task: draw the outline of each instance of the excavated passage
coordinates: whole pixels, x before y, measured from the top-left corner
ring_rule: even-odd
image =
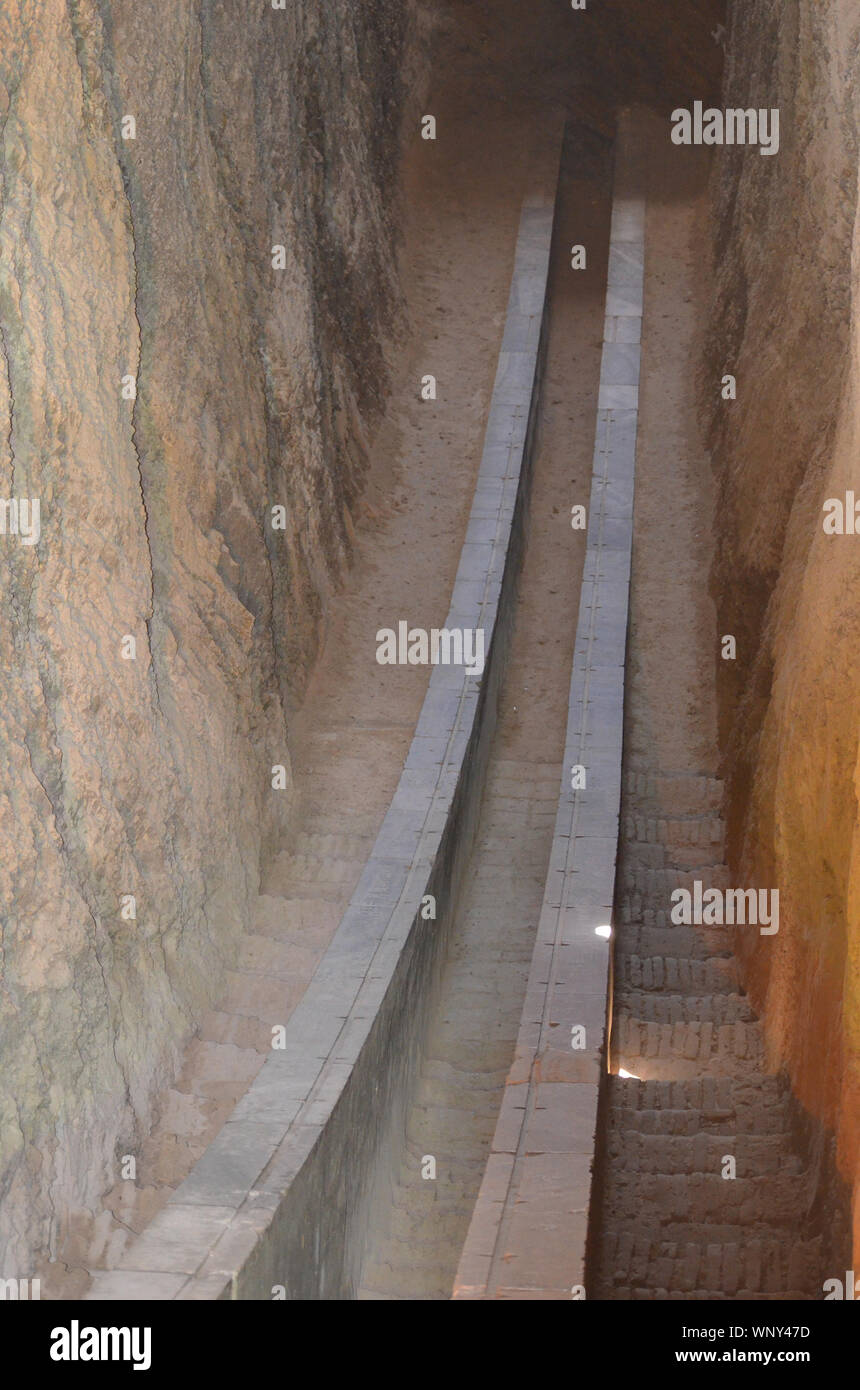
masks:
[[[586,502],[598,393],[613,112],[642,99],[650,164],[632,592],[626,677],[624,776],[614,920],[589,921],[615,981],[588,996],[602,1030],[589,1055],[539,1054],[540,1086],[591,1085],[591,1107],[557,1116],[535,1096],[556,1181],[539,1218],[507,1188],[542,1275],[572,1255],[559,1211],[588,1227],[589,1299],[814,1299],[850,1266],[848,1205],[824,1122],[838,1128],[843,1174],[856,1152],[850,843],[857,822],[851,713],[851,554],[819,531],[807,566],[802,511],[849,484],[856,419],[850,333],[849,233],[856,211],[855,34],[843,0],[661,3],[463,5],[456,0],[268,5],[255,18],[193,1],[155,30],[127,0],[68,5],[34,28],[20,0],[0,12],[0,122],[7,155],[0,232],[0,413],[8,422],[4,475],[47,501],[42,551],[10,550],[8,645],[9,845],[7,873],[1,988],[6,1086],[0,1109],[0,1274],[37,1270],[47,1297],[255,1297],[448,1298],[497,1122],[521,1081],[511,1066],[553,844],[584,533],[570,529],[571,504]],[[413,900],[382,901],[406,864],[443,829],[418,804],[390,803],[430,673],[379,663],[377,630],[443,621],[477,472],[519,206],[563,109],[570,118],[550,282],[546,366],[528,517],[521,502],[503,606],[505,643],[478,700],[438,685],[429,702],[469,744],[462,799],[447,806],[431,901],[444,904],[433,948],[396,934]],[[781,160],[673,144],[668,111],[713,100],[782,113]],[[764,866],[760,892],[783,891],[783,934],[673,924],[674,890],[746,890],[736,864]],[[711,440],[723,490],[717,515],[694,375],[711,321],[710,385],[727,369],[757,389],[732,397]],[[374,836],[398,816],[390,876],[374,901]],[[273,1033],[305,1030],[270,1090]],[[573,1185],[573,1132],[584,1171],[596,1146],[592,1211]],[[518,1272],[508,1221],[494,1232],[493,1267]],[[503,486],[465,549],[509,515]],[[289,1163],[320,1140],[304,1189]],[[534,1296],[582,1293],[579,1271]],[[619,772],[617,737],[612,759],[612,865]],[[797,713],[822,708],[817,743]],[[602,1058],[604,1004],[612,1006],[610,1056]],[[766,1006],[766,1034],[741,983]],[[717,246],[718,296],[704,269]],[[732,628],[741,660],[720,649]]]
[[[723,859],[722,784],[717,775],[715,672],[720,655],[718,617],[707,591],[713,507],[708,463],[697,434],[691,365],[698,357],[697,325],[704,320],[705,157],[671,151],[656,127],[650,154],[643,353],[625,737],[625,771],[616,902],[615,982],[610,1076],[603,1108],[602,1152],[597,1173],[601,1196],[592,1220],[589,1297],[605,1299],[821,1299],[823,1281],[840,1267],[845,1251],[834,1251],[829,1231],[849,1224],[834,1217],[829,1170],[803,1128],[787,1082],[768,1071],[760,1026],[739,984],[730,928],[673,925],[671,895],[674,889],[748,887],[733,883]]]

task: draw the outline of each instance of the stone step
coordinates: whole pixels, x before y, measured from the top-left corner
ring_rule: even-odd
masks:
[[[701,1132],[691,1135],[648,1133],[632,1128],[623,1133],[616,1125],[606,1148],[617,1173],[665,1174],[670,1175],[699,1173],[708,1176],[718,1175],[727,1184],[741,1178],[771,1175],[797,1176],[802,1170],[801,1160],[791,1149],[790,1136],[784,1132],[773,1134],[740,1134],[729,1132]],[[735,1162],[736,1179],[722,1178],[726,1156],[731,1156]]]
[[[763,1074],[753,1079],[724,1076],[701,1076],[690,1079],[661,1079],[639,1081],[611,1076],[607,1077],[607,1097],[610,1108],[632,1109],[640,1113],[655,1112],[695,1112],[707,1116],[724,1116],[755,1108],[787,1113],[789,1090],[783,1077],[771,1074]]]
[[[299,895],[284,896],[273,894],[260,894],[256,902],[252,922],[253,932],[281,941],[295,941],[310,947],[328,944],[342,917],[343,909],[338,902],[326,902],[314,897]]]
[[[615,954],[637,955],[641,957],[658,955],[668,958],[706,961],[712,958],[730,960],[733,955],[730,936],[725,928],[712,928],[666,925],[646,925],[642,921],[626,922],[622,919],[616,926],[615,943]]]
[[[630,769],[625,774],[623,782],[624,809],[651,811],[666,816],[683,816],[719,812],[723,804],[724,784],[720,779],[683,773],[673,775]]]
[[[763,1065],[763,1048],[760,1024],[740,1022],[722,1025],[705,1022],[660,1023],[644,1020],[625,1013],[622,1002],[620,1009],[612,1017],[612,1053],[619,1066],[639,1077],[647,1067],[648,1078],[701,1074],[733,1074],[736,1069],[746,1073]],[[690,1064],[679,1071],[678,1066],[685,1063]]]
[[[611,1112],[611,1124],[622,1132],[687,1136],[731,1133],[737,1136],[770,1134],[779,1137],[786,1152],[792,1146],[794,1133],[785,1107],[763,1105],[758,1107],[745,1107],[738,1111],[654,1110],[639,1111],[621,1106],[613,1106]]]
[[[265,887],[267,894],[308,900],[346,903],[363,870],[366,860],[362,858],[352,858],[323,855],[282,853],[273,863],[267,873]]]
[[[680,1228],[676,1239],[650,1238],[623,1229],[605,1236],[606,1261],[601,1272],[602,1295],[616,1298],[633,1297],[632,1289],[660,1290],[664,1298],[731,1298],[797,1297],[802,1300],[821,1296],[823,1281],[821,1243],[819,1239],[795,1240],[787,1245],[782,1235],[759,1234],[743,1229],[735,1230],[733,1239],[723,1241],[706,1239],[696,1228]]]
[[[285,868],[285,875],[290,885],[323,883],[343,885],[357,880],[364,866],[365,860],[342,857],[319,856],[307,854],[294,854]]]
[[[722,993],[711,995],[700,995],[669,992],[657,993],[624,988],[615,991],[615,1012],[635,1017],[642,1022],[655,1022],[663,1024],[706,1022],[721,1026],[737,1022],[756,1023],[756,1017],[746,996],[735,993]]]
[[[619,877],[624,896],[640,895],[647,907],[670,911],[672,907],[671,894],[678,889],[685,889],[692,894],[696,880],[703,884],[703,890],[716,889],[723,891],[734,886],[730,881],[730,872],[728,866],[713,857],[703,856],[700,867],[649,867],[634,860],[628,861],[622,847]]]
[[[625,814],[622,822],[625,856],[635,857],[639,845],[659,845],[670,855],[679,848],[697,848],[709,851],[703,858],[704,862],[716,862],[717,850],[721,859],[724,839],[724,823],[720,817],[712,816],[662,817],[630,812]]]
[[[305,829],[297,834],[293,848],[293,852],[295,857],[322,860],[347,860],[363,862],[369,857],[374,841],[372,836],[347,833],[332,833],[328,831],[323,832]]]
[[[709,995],[729,995],[736,993],[738,972],[733,958],[703,960],[690,957],[679,957],[652,955],[641,956],[616,949],[615,962],[616,990],[660,991],[667,989],[674,994]]]
[[[608,1078],[598,1264],[588,1296],[616,1299],[807,1299],[822,1296],[821,1242],[803,1239],[813,1186],[799,1151],[786,1080],[765,1073],[762,1029],[741,986],[734,950],[738,934],[758,926],[686,926],[672,923],[673,893],[682,888],[693,895],[696,882],[724,893],[734,886],[724,859],[723,783],[716,778],[627,767],[623,781],[620,849],[615,910],[612,1064],[634,1075]],[[726,1156],[735,1158],[736,1177],[722,1177]]]
[[[760,1225],[775,1227],[800,1226],[807,1202],[808,1180],[804,1174],[748,1177],[725,1180],[718,1173],[706,1174],[627,1173],[613,1168],[606,1188],[604,1214],[606,1220],[612,1222],[629,1221],[632,1229],[645,1235],[652,1229],[659,1230],[671,1223],[693,1223],[706,1227],[712,1223],[751,1228]]]

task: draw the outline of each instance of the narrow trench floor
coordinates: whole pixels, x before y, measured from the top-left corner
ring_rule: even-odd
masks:
[[[543,874],[556,812],[560,764],[495,757],[488,779],[471,876],[460,911],[460,923],[442,982],[441,1001],[425,1046],[417,1088],[409,1111],[400,1166],[388,1195],[383,1231],[377,1233],[363,1272],[359,1298],[441,1299],[450,1297],[459,1256],[481,1180],[514,1045],[543,886]],[[429,1156],[436,1161],[435,1179],[422,1178],[422,1161]]]
[[[557,811],[584,540],[570,525],[570,505],[587,500],[590,484],[602,336],[609,212],[610,152],[606,144],[570,132],[561,177],[549,291],[549,334],[525,548],[508,669],[505,674],[474,849],[406,1128],[374,1204],[376,1215],[357,1296],[362,1299],[448,1299],[451,1295],[458,1262],[479,1187],[517,1037]],[[565,248],[586,236],[593,250],[586,273],[573,277]],[[435,1158],[436,1179],[422,1177],[422,1159]]]

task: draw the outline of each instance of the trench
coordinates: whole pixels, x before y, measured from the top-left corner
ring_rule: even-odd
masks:
[[[734,773],[720,698],[722,613],[714,566],[721,519],[705,428],[701,378],[713,305],[712,151],[671,144],[662,96],[702,77],[695,47],[721,7],[700,4],[693,39],[685,31],[649,73],[637,54],[617,61],[595,40],[605,84],[578,65],[569,32],[536,84],[560,20],[546,4],[532,33],[476,15],[450,20],[428,103],[447,117],[454,140],[437,148],[413,141],[402,163],[404,242],[399,263],[410,330],[393,344],[391,401],[371,442],[365,485],[350,517],[351,572],[325,595],[317,660],[290,724],[291,819],[262,855],[259,893],[219,997],[203,1016],[135,1142],[137,1181],[117,1181],[98,1209],[65,1211],[41,1270],[47,1297],[262,1297],[282,1285],[293,1296],[379,1301],[490,1298],[689,1299],[818,1299],[828,1277],[851,1266],[850,1201],[831,1124],[800,1104],[764,1016],[745,989],[749,944],[727,928],[672,921],[673,892],[733,888],[735,864],[726,841],[726,790]],[[620,160],[617,132],[633,123],[644,168],[644,271],[626,651],[608,699],[623,695],[617,837],[605,850],[615,866],[611,924],[598,966],[611,974],[608,994],[578,987],[593,957],[572,958],[571,1009],[588,1003],[590,1044],[582,1060],[543,1036],[524,1067],[522,1045],[555,860],[577,665],[577,612],[589,585],[586,532],[571,525],[572,508],[589,503],[607,410],[601,403],[610,332],[611,231]],[[491,697],[456,697],[477,716],[437,854],[422,822],[406,880],[451,869],[452,898],[434,944],[416,918],[393,944],[377,898],[360,890],[394,812],[418,721],[435,700],[430,671],[375,663],[373,633],[402,619],[429,629],[444,622],[478,480],[521,212],[549,167],[556,193],[534,421],[508,565]],[[271,1034],[293,1026],[285,1068],[315,1062],[311,1080],[272,1074]],[[549,1179],[529,1209],[516,1165],[545,1158]],[[539,1151],[528,1149],[528,1125],[565,1094]],[[415,385],[432,370],[440,398],[422,402]],[[356,993],[337,993],[340,946]],[[562,1003],[547,1029],[577,1032]],[[515,1140],[503,1135],[512,1108],[525,1118]],[[581,1116],[584,1090],[596,1105],[595,1124]],[[308,1022],[317,987],[329,1010]],[[188,1219],[188,1253],[170,1223]],[[385,979],[372,1009],[360,991]],[[366,959],[357,948],[383,922]],[[570,252],[581,244],[588,260],[574,269]],[[211,1225],[197,1248],[199,1212]],[[442,853],[462,828],[462,850]]]

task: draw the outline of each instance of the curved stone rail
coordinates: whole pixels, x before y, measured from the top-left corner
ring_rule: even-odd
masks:
[[[117,1270],[95,1274],[88,1299],[271,1299],[276,1289],[289,1299],[337,1299],[355,1296],[373,1173],[402,1120],[442,962],[462,869],[468,859],[515,599],[543,350],[547,280],[560,140],[552,167],[551,188],[522,208],[511,292],[480,468],[446,628],[484,630],[486,659],[482,677],[470,676],[464,666],[435,666],[399,785],[347,911],[308,988],[286,1024],[286,1046],[272,1052],[231,1116],[164,1209],[127,1249]],[[428,895],[436,899],[436,920],[421,916]]]
[[[584,1296],[586,1246],[602,1078],[605,1074],[611,999],[611,937],[621,786],[625,654],[631,553],[644,264],[644,199],[633,117],[621,116],[618,129],[603,350],[586,554],[571,682],[563,780],[541,914],[517,1046],[483,1180],[459,1266],[454,1294],[455,1299],[558,1299]]]

